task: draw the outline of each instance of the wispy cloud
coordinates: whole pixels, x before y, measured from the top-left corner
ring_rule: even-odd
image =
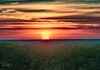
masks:
[[[75,16],[80,15],[87,15],[92,16],[90,15],[96,16],[100,16],[98,13],[99,11],[100,13],[100,11],[99,7],[100,9],[100,4],[97,4],[93,3],[95,4],[91,3],[90,4],[82,3],[77,3],[79,4],[75,3],[77,4],[70,3],[66,3],[60,2],[62,3],[54,2],[49,2],[45,3],[32,3],[26,4],[12,5],[0,5],[1,13],[1,14],[5,12],[5,16],[6,14],[10,14],[12,16],[14,14],[15,14],[14,16],[17,14],[15,13],[20,14],[20,13],[28,17],[33,18],[49,17],[58,16],[62,16],[77,15]]]
[[[70,27],[77,28],[96,28],[100,27],[99,24],[100,26],[100,4],[96,3],[72,3],[60,2],[56,1],[58,2],[53,2],[37,3],[29,3],[23,4],[11,5],[13,4],[7,5],[0,5],[0,24],[7,24],[8,27],[8,22],[9,23],[14,24],[15,22],[15,25],[9,25],[10,26],[22,26],[20,23],[23,23],[23,26],[24,27],[28,26],[27,24],[25,26],[24,23],[30,23],[32,24],[30,25],[29,26],[35,27],[34,23],[39,22],[44,22],[48,23],[46,22],[60,23],[57,27],[60,26],[58,27],[62,26],[67,28],[69,26],[67,25],[66,24],[68,23],[70,22],[74,24],[69,27],[72,28]],[[62,24],[62,23],[67,23],[65,24]],[[91,25],[94,24],[96,25]],[[16,24],[17,22],[17,25]],[[74,25],[75,24],[77,25]]]
[[[63,0],[62,2],[60,1],[50,2],[26,3],[27,4],[15,3],[18,1],[16,1],[12,3],[3,5],[2,3],[0,6],[0,40],[15,39],[40,39],[41,33],[42,32],[46,31],[52,33],[52,39],[60,39],[58,38],[65,39],[78,39],[76,38],[83,39],[96,39],[100,38],[100,4],[98,3],[69,3],[63,2],[67,0]],[[9,0],[11,1],[13,0]]]

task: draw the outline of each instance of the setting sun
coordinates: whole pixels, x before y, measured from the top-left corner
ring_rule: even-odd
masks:
[[[50,39],[50,37],[52,33],[52,32],[48,30],[44,30],[40,32],[41,34],[42,39],[46,40],[49,39]]]

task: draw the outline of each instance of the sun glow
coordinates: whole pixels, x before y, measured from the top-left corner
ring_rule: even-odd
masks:
[[[52,32],[48,30],[42,30],[44,31],[40,31],[40,35],[41,34],[43,40],[46,40],[50,39]]]

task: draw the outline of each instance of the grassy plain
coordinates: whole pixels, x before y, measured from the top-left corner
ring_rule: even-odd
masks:
[[[83,40],[84,41],[0,41],[0,70],[100,70],[100,40],[94,40],[90,41],[86,40],[87,41]]]

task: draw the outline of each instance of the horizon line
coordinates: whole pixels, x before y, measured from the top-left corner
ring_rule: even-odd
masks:
[[[100,39],[17,39],[9,40],[11,39],[7,40],[0,40],[1,41],[94,41],[92,40],[100,41]]]

